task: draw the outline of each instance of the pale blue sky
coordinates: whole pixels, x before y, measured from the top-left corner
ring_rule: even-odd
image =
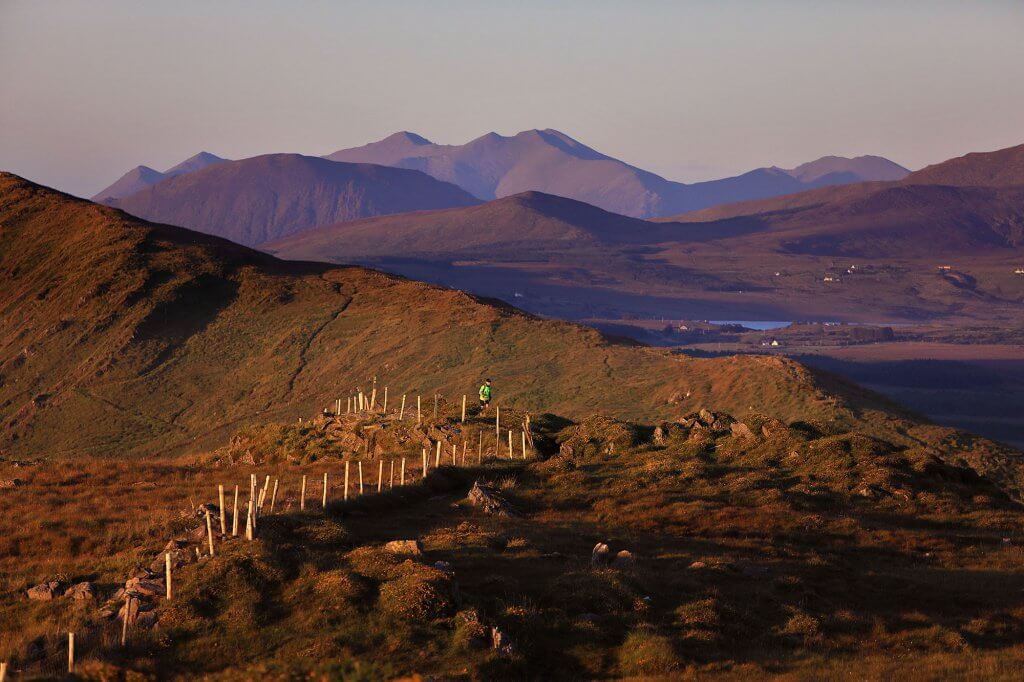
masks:
[[[772,164],[790,166],[826,154],[882,154],[913,168],[974,150],[987,150],[1024,143],[1024,1],[926,1],[716,0],[684,2],[579,0],[575,2],[359,2],[0,0],[0,167],[76,194],[92,194],[140,162],[162,170],[202,149],[233,158],[277,151],[323,154],[407,128],[440,143],[461,143],[491,130],[507,135],[528,128],[556,128],[606,153],[677,180],[707,179]]]

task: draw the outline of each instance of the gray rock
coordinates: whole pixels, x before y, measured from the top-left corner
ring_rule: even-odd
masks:
[[[747,439],[754,439],[754,435],[750,428],[745,423],[736,421],[730,424],[729,427],[734,436]]]
[[[475,481],[467,496],[468,501],[474,506],[480,507],[485,513],[500,516],[509,517],[516,516],[508,502],[501,496],[488,486],[480,484],[480,481]]]
[[[80,582],[70,587],[65,594],[66,595],[77,601],[91,600],[95,599],[95,591],[93,585],[89,582]]]
[[[411,556],[423,556],[422,544],[417,539],[410,539],[408,540],[396,540],[388,542],[384,546],[384,550],[395,554]]]
[[[125,584],[125,589],[127,593],[133,593],[144,596],[155,596],[163,594],[165,590],[164,585],[162,581],[142,579],[138,578],[131,578]]]
[[[48,601],[60,596],[62,592],[59,581],[51,581],[37,585],[27,590],[27,595],[30,600],[44,601]]]

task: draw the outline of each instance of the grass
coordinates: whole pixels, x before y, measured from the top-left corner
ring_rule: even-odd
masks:
[[[160,626],[136,633],[124,650],[108,626],[80,647],[83,669],[96,676],[235,677],[329,676],[369,680],[416,674],[464,679],[646,677],[819,677],[1000,678],[1024,660],[1024,574],[1021,568],[1024,513],[999,483],[948,457],[850,432],[826,434],[803,425],[770,424],[769,435],[752,439],[691,429],[655,446],[651,427],[594,418],[559,428],[536,436],[547,445],[540,460],[491,459],[482,469],[441,469],[407,489],[343,502],[334,486],[327,517],[317,506],[298,512],[296,483],[304,472],[316,482],[324,469],[337,472],[345,452],[307,464],[278,461],[256,467],[218,463],[46,462],[17,469],[23,484],[6,492],[2,502],[29,515],[0,514],[4,541],[1,655],[29,674],[57,675],[63,662],[62,633],[98,622],[94,607],[25,601],[22,589],[48,578],[93,579],[104,598],[138,564],[148,564],[167,539],[195,524],[190,509],[215,497],[215,486],[269,473],[285,482],[276,514],[264,517],[257,542],[223,541],[216,557],[180,570],[174,603],[158,605]],[[490,517],[458,501],[477,477],[503,492],[522,514],[514,518]],[[590,550],[598,540],[638,557],[633,568],[590,567]],[[405,558],[382,550],[387,540],[418,538],[426,556]],[[508,655],[490,647],[493,626],[514,644]],[[67,519],[103,518],[81,531]],[[624,433],[633,434],[630,446],[606,448]],[[858,492],[866,480],[882,491],[869,498]],[[594,451],[559,448],[597,442]],[[451,418],[434,428],[459,428]]]

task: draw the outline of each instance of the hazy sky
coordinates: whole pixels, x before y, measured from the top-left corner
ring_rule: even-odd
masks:
[[[827,154],[882,154],[913,169],[973,150],[988,150],[1024,143],[1024,1],[780,0],[493,2],[412,2],[124,1],[0,0],[0,168],[76,194],[91,195],[140,162],[162,170],[203,149],[232,159],[281,150],[322,155],[408,128],[440,143],[462,143],[491,130],[508,135],[527,128],[556,128],[607,154],[678,180],[708,179],[772,164],[790,166]]]

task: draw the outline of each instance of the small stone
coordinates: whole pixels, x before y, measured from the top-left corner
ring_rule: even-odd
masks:
[[[591,562],[591,566],[604,565],[609,562],[610,554],[610,549],[607,544],[599,542],[595,546],[592,551]]]
[[[750,428],[744,422],[732,422],[729,426],[733,436],[748,439],[754,439],[754,435]]]
[[[95,593],[93,585],[89,582],[81,582],[70,587],[65,594],[66,596],[70,596],[73,600],[80,601],[95,599]]]
[[[623,569],[627,569],[634,568],[636,564],[635,558],[632,553],[627,550],[620,550],[615,556],[611,563],[614,568]]]
[[[384,546],[384,550],[395,554],[415,556],[423,556],[422,546],[418,539],[412,539],[410,540],[396,540],[388,542]]]
[[[27,595],[30,600],[44,601],[48,601],[61,596],[60,583],[56,581],[52,581],[37,585],[27,590]]]
[[[131,578],[125,584],[125,588],[126,592],[139,594],[145,596],[156,596],[164,593],[164,584],[155,580],[149,580],[137,578]]]

